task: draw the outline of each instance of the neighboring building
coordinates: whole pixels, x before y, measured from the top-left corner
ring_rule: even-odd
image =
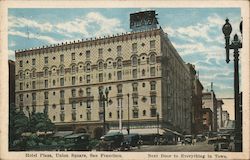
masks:
[[[192,93],[191,97],[192,117],[192,134],[198,134],[203,132],[203,122],[202,105],[202,94],[203,86],[199,80],[196,72],[195,67],[194,65],[187,63],[190,72],[191,82],[191,89]]]
[[[223,123],[222,127],[226,127],[227,120],[228,122],[229,120],[229,113],[227,111],[223,110],[222,113],[222,125]]]
[[[144,129],[144,131],[156,131],[157,125],[157,114],[159,114],[159,125],[162,130],[170,129],[175,131],[189,133],[191,132],[190,105],[190,75],[187,67],[171,43],[166,33],[155,25],[155,28],[145,29],[142,31],[129,33],[101,38],[94,38],[89,40],[65,43],[27,50],[16,51],[16,101],[20,109],[24,110],[26,114],[29,112],[42,112],[46,113],[59,130],[71,130],[85,132],[89,132],[94,137],[100,137],[102,133],[103,117],[103,107],[100,102],[99,91],[107,88],[109,92],[107,105],[105,111],[105,118],[108,128],[112,130],[119,129],[119,119],[122,118],[123,130],[127,128],[129,114],[130,129],[132,133],[136,129]],[[145,16],[132,22],[139,26],[139,21],[147,21]]]
[[[11,60],[8,61],[9,67],[9,107],[15,107],[15,62]]]
[[[212,115],[212,131],[217,131],[217,101],[216,96],[213,90],[209,91],[211,92],[207,92],[203,93],[202,102],[203,106],[202,104],[202,108],[210,108],[213,114]]]
[[[222,105],[224,104],[222,99],[218,99],[217,102],[217,131],[219,131],[222,127],[223,126],[222,119]]]
[[[213,131],[212,130],[212,119],[213,113],[210,108],[204,108],[202,109],[203,123],[203,132]]]

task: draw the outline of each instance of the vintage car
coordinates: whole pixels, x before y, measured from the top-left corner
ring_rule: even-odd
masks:
[[[91,150],[90,141],[90,135],[86,133],[75,133],[77,134],[72,134],[64,137],[65,141],[64,149],[67,151],[89,151]]]
[[[113,133],[109,133],[101,137],[101,139],[100,143],[96,146],[97,150],[104,151],[110,151],[117,150],[121,150],[122,146],[123,144],[124,146],[124,135],[122,133],[118,132],[111,132]]]

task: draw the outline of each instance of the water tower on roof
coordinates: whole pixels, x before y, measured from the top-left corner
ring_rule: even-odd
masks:
[[[146,11],[138,12],[130,14],[130,29],[134,32],[146,30],[151,29],[156,29],[157,27],[158,21],[156,15],[157,17],[157,15],[154,10],[149,10],[151,11]]]

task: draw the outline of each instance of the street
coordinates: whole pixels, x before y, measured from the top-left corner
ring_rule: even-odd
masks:
[[[214,146],[209,144],[208,145],[206,141],[204,142],[199,142],[194,145],[161,145],[143,145],[138,149],[133,150],[131,151],[142,152],[149,152],[153,151],[153,152],[157,151],[162,152],[213,152],[214,150]]]

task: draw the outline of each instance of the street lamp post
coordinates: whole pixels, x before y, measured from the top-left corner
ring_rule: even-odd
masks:
[[[102,90],[99,91],[100,99],[100,104],[102,104],[103,110],[103,135],[107,134],[106,133],[106,120],[105,116],[106,118],[105,111],[105,100],[107,103],[107,107],[108,105],[108,96],[109,92],[107,87],[105,90],[105,95],[104,95]]]
[[[130,133],[130,119],[129,106],[129,95],[130,97],[129,93],[127,94],[128,100],[128,124],[127,128],[128,136]]]
[[[234,35],[234,38],[230,45],[230,35],[232,31],[232,29],[231,24],[230,24],[228,19],[225,19],[226,23],[223,26],[222,31],[225,36],[225,41],[226,57],[226,61],[228,64],[230,60],[229,57],[229,50],[232,49],[234,50],[234,95],[235,103],[234,101],[235,111],[235,151],[242,151],[242,125],[240,121],[240,115],[241,117],[239,102],[239,72],[238,68],[239,54],[239,49],[242,48],[242,44],[240,40],[239,39],[237,34]],[[241,34],[242,32],[242,24],[241,22],[240,28]]]

